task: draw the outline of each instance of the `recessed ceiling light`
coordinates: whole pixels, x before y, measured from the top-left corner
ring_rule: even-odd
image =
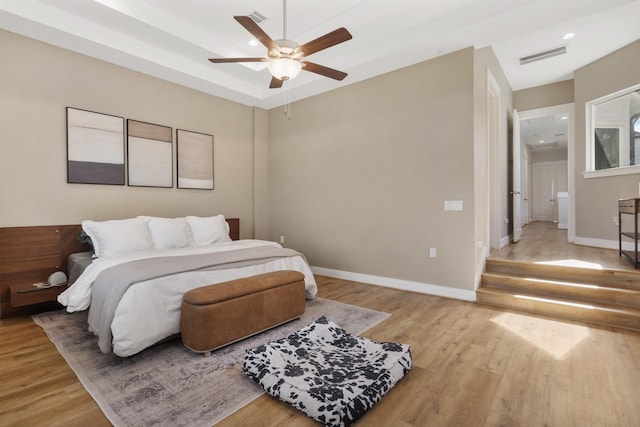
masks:
[[[575,34],[570,32],[568,33],[567,33],[562,37],[564,41],[565,40],[569,40],[575,37]]]
[[[255,39],[250,39],[248,43],[250,47],[255,47],[259,45],[258,41]]]
[[[542,140],[537,141],[540,143],[544,143],[546,141]]]
[[[567,120],[568,118],[568,116],[564,115],[566,116],[562,116],[561,119],[562,120]]]

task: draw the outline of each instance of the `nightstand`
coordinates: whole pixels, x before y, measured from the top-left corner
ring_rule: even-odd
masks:
[[[10,295],[10,302],[12,307],[22,307],[42,303],[56,301],[57,296],[61,293],[69,286],[65,283],[59,285],[47,288],[38,288],[30,284],[16,285],[9,285]]]

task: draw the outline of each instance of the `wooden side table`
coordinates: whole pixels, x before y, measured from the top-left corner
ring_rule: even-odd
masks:
[[[619,256],[625,256],[633,263],[635,268],[640,268],[639,243],[640,237],[638,219],[638,215],[640,212],[640,198],[630,198],[628,199],[619,199],[618,204],[619,247]],[[633,251],[623,250],[623,237],[631,239],[633,244],[634,249]],[[633,223],[631,227],[626,224],[626,230],[623,226],[623,215],[628,215],[632,217]]]
[[[39,288],[30,284],[14,285],[10,285],[10,301],[12,307],[22,307],[42,303],[56,301],[57,296],[65,290],[69,286],[65,283],[47,288]]]

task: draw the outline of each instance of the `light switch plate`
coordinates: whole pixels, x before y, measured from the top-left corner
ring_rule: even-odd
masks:
[[[447,211],[462,211],[463,209],[463,201],[461,200],[445,200],[444,203],[444,210]]]

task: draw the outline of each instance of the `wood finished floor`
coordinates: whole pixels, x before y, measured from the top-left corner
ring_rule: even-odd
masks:
[[[533,222],[523,227],[523,235],[518,243],[512,243],[499,250],[491,250],[490,258],[541,262],[546,261],[554,261],[577,262],[582,265],[591,264],[595,267],[599,266],[605,268],[629,270],[634,270],[633,264],[626,257],[620,257],[617,250],[597,248],[573,244],[567,241],[567,230],[558,229],[556,224],[549,222]]]
[[[636,389],[640,383],[640,333],[533,316],[466,302],[318,276],[319,296],[391,313],[390,317],[362,335],[378,340],[408,343],[411,347],[414,367],[404,379],[356,425],[365,426],[640,426],[640,407]],[[27,317],[0,320],[0,426],[107,426],[108,421],[43,332]],[[285,404],[264,395],[221,422],[219,426],[314,426],[318,424]],[[526,248],[522,240],[517,248],[506,248],[497,255],[507,257],[522,256],[523,251],[545,252],[545,259],[553,246],[559,257],[575,257],[554,244]]]

